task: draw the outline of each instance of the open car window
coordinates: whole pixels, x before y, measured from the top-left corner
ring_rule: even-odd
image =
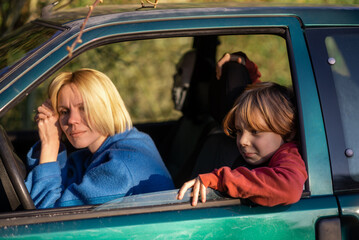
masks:
[[[46,97],[47,86],[56,74],[63,71],[71,71],[81,68],[92,68],[106,73],[117,87],[135,124],[142,123],[164,122],[177,119],[182,115],[180,111],[174,109],[171,93],[173,84],[173,76],[176,72],[176,65],[184,54],[193,48],[194,42],[194,37],[183,37],[179,38],[173,38],[142,40],[116,43],[99,47],[84,52],[70,62],[37,88],[24,100],[0,119],[0,123],[4,126],[7,131],[28,130],[35,130],[36,126],[33,120],[34,110]],[[276,82],[282,85],[291,86],[292,82],[285,39],[276,35],[266,35],[229,35],[214,37],[210,35],[211,41],[216,41],[217,49],[214,48],[215,60],[219,60],[224,53],[242,51],[246,53],[249,58],[257,64],[262,75],[261,80]],[[202,41],[207,41],[205,36]]]
[[[176,73],[176,66],[183,54],[194,48],[198,48],[209,39],[215,47],[210,51],[202,46],[202,50],[213,57],[212,65],[221,58],[224,53],[241,51],[246,53],[249,59],[257,64],[262,75],[261,81],[271,81],[287,86],[292,86],[286,41],[283,37],[276,35],[260,34],[258,35],[233,35],[165,38],[120,42],[94,48],[84,52],[72,60],[54,74],[14,108],[1,118],[0,122],[9,133],[17,154],[24,162],[28,150],[38,139],[36,126],[33,120],[35,114],[32,110],[39,106],[46,97],[47,86],[54,76],[63,71],[71,71],[81,68],[93,68],[106,73],[115,84],[121,95],[129,111],[135,125],[138,129],[147,133],[152,137],[163,158],[164,163],[168,167],[168,159],[161,151],[166,148],[162,145],[167,142],[168,137],[172,137],[170,129],[183,114],[174,108],[172,96],[173,78]],[[188,194],[182,201],[175,200],[177,190],[136,195],[114,200],[94,208],[95,211],[127,208],[170,205],[188,202],[190,198]],[[213,191],[209,191],[208,201],[227,200],[223,196]]]

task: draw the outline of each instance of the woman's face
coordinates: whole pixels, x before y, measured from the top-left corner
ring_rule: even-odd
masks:
[[[59,114],[59,122],[62,130],[65,134],[67,138],[70,142],[75,148],[88,148],[93,154],[100,147],[107,137],[102,135],[98,132],[90,129],[85,117],[84,106],[83,100],[81,95],[77,88],[74,84],[65,84],[60,90],[58,94],[58,103],[57,110]]]
[[[238,148],[245,161],[252,165],[259,165],[269,160],[282,144],[284,144],[284,141],[281,135],[273,132],[266,132],[254,131],[250,129],[236,116],[235,122],[235,126],[237,130],[237,135],[236,140]],[[265,124],[263,118],[257,118],[256,120],[263,124]]]

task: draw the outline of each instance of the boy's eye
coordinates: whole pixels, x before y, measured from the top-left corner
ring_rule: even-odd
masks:
[[[238,135],[242,134],[242,130],[240,129],[235,129],[234,131],[234,135]]]
[[[261,131],[257,130],[252,130],[251,133],[253,135],[257,135],[261,133]]]

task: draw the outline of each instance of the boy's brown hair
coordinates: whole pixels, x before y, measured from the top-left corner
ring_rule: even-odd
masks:
[[[223,122],[224,132],[229,136],[235,136],[236,132],[242,129],[236,129],[235,124],[235,117],[240,118],[240,121],[248,128],[255,131],[272,132],[276,133],[282,136],[283,140],[287,142],[293,140],[296,134],[296,128],[295,123],[296,111],[292,99],[293,94],[291,90],[278,84],[270,82],[263,82],[249,85],[246,89],[236,100],[232,109],[227,114]],[[262,118],[265,124],[261,121],[257,121],[258,117]]]

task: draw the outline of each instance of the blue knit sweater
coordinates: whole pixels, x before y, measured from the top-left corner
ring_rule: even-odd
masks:
[[[25,182],[32,198],[37,208],[44,208],[90,204],[96,204],[103,203],[116,198],[143,193],[173,189],[174,187],[172,180],[151,138],[147,135],[138,131],[135,127],[130,130],[107,138],[100,148],[93,154],[87,149],[79,150],[73,153],[67,158],[67,153],[65,147],[61,144],[57,160],[56,162],[46,163],[39,165],[39,159],[41,143],[36,143],[30,150],[27,156],[28,166],[30,171]]]

